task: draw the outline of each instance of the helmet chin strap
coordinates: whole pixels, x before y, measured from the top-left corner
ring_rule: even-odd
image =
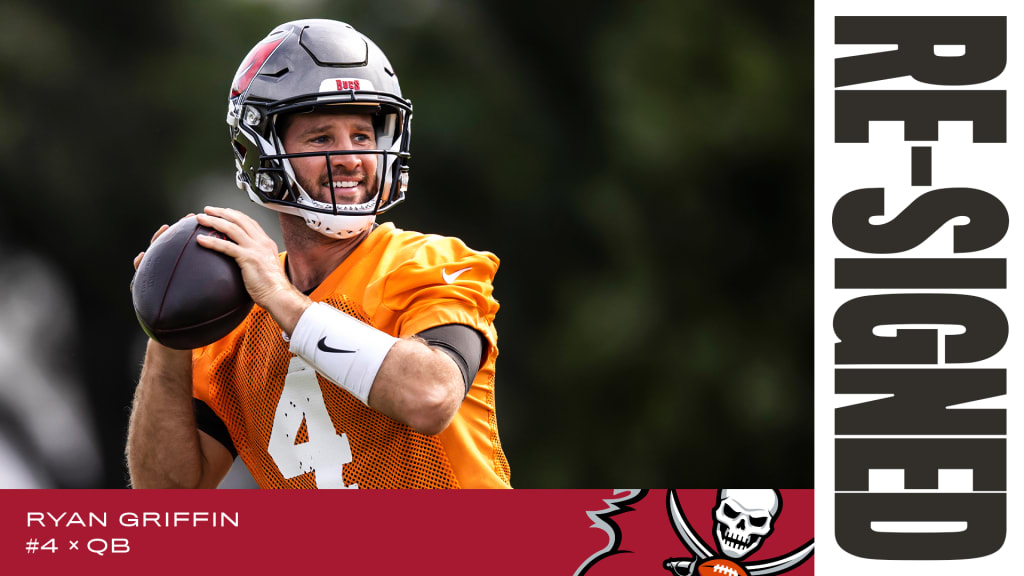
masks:
[[[326,215],[302,210],[304,219],[308,227],[332,239],[347,239],[355,236],[370,228],[375,223],[375,215],[348,216],[338,215]]]
[[[345,239],[353,237],[370,228],[375,222],[376,214],[363,214],[355,215],[341,214],[335,215],[300,209],[299,214],[303,218],[308,227],[330,238],[339,239]],[[299,202],[304,205],[309,197],[302,191],[303,198]],[[312,204],[318,204],[325,207],[326,204],[308,200]]]

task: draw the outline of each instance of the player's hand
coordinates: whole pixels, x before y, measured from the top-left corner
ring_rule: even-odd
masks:
[[[227,240],[204,235],[197,236],[197,240],[201,246],[221,252],[235,259],[239,266],[247,289],[255,303],[268,310],[289,334],[294,322],[289,326],[283,316],[291,317],[294,311],[281,308],[283,304],[292,305],[305,298],[289,281],[281,264],[277,245],[251,217],[237,210],[215,207],[206,207],[203,213],[198,215],[199,223],[222,233],[231,240]]]

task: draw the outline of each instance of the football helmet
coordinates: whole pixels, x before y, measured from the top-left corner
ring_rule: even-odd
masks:
[[[237,184],[257,204],[277,211],[301,216],[310,228],[332,238],[350,238],[369,228],[379,214],[403,201],[408,183],[412,104],[402,96],[397,77],[385,54],[369,39],[346,23],[331,20],[309,19],[285,23],[275,28],[248,53],[235,74],[230,91],[227,118],[235,159]],[[284,149],[278,127],[279,119],[288,114],[321,110],[327,107],[348,107],[372,115],[377,145],[376,150],[336,151],[289,154]],[[335,184],[330,165],[332,156],[342,154],[377,154],[377,192],[367,202],[357,205],[337,204],[334,197]],[[299,183],[289,158],[323,156],[330,179],[331,203],[315,200]]]

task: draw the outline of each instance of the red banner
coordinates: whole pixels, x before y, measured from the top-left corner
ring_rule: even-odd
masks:
[[[117,574],[209,574],[232,570],[258,574],[328,567],[332,573],[385,574],[428,574],[551,575],[673,574],[665,560],[695,557],[678,534],[668,491],[560,490],[470,491],[337,491],[321,492],[217,491],[34,491],[0,490],[0,558],[6,574],[50,574],[70,572]],[[790,554],[813,537],[813,490],[782,490],[782,505],[761,548],[738,564],[757,562]],[[712,556],[722,556],[713,533],[719,492],[712,490],[679,491],[679,509]],[[813,574],[812,557],[785,572],[793,576]]]

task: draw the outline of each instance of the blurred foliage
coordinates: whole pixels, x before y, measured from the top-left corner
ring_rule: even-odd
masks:
[[[125,486],[122,446],[143,343],[130,303],[131,261],[159,225],[212,202],[261,213],[236,187],[224,120],[228,87],[242,56],[277,23],[306,16],[345,20],[375,40],[389,56],[415,109],[410,201],[385,217],[403,228],[456,236],[502,258],[495,293],[501,303],[497,396],[501,435],[517,487],[717,487],[730,484],[812,487],[812,5],[806,2],[640,0],[635,2],[412,0],[270,2],[261,0],[113,2],[0,1],[0,126],[0,165],[5,182],[0,246],[43,254],[70,278],[80,329],[70,356],[87,388],[103,438],[107,487]]]

